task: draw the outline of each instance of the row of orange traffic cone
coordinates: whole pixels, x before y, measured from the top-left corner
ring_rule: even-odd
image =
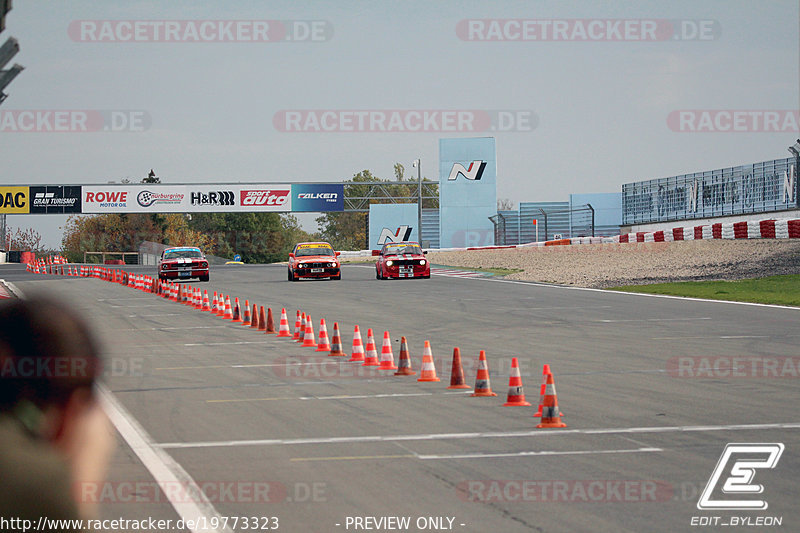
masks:
[[[329,356],[347,356],[342,347],[342,342],[338,322],[333,323],[333,338],[329,340],[325,319],[320,319],[319,342],[315,337],[311,316],[297,310],[294,332],[290,331],[286,309],[282,308],[278,331],[275,329],[272,309],[253,304],[251,313],[249,301],[245,300],[243,313],[237,296],[231,304],[230,297],[214,291],[213,299],[209,299],[208,290],[204,290],[201,298],[200,289],[183,284],[156,280],[147,276],[128,275],[124,276],[118,271],[102,268],[96,272],[72,271],[70,267],[67,275],[89,275],[115,282],[120,282],[137,289],[159,294],[164,298],[191,306],[197,309],[215,314],[220,317],[278,337],[290,338],[305,347],[314,347],[316,352],[328,352]],[[381,370],[396,370],[395,376],[417,375],[412,368],[406,337],[401,337],[399,366],[395,366],[389,331],[385,331],[380,356],[378,356],[372,328],[368,328],[366,348],[363,343],[359,327],[355,324],[350,362],[361,362],[363,366],[374,366]],[[559,410],[553,375],[548,364],[544,364],[538,409],[533,416],[542,418],[538,428],[557,428],[566,427],[560,417],[564,415]],[[508,395],[504,406],[532,406],[525,398],[518,361],[515,356],[512,361]],[[491,389],[488,366],[485,351],[481,349],[473,396],[477,397],[498,396]],[[438,382],[430,341],[425,340],[421,370],[417,382]],[[459,347],[454,347],[449,389],[467,389]]]

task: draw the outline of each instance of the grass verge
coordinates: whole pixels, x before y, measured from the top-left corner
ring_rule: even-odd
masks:
[[[609,289],[619,291],[669,295],[719,300],[723,300],[791,306],[800,306],[800,275],[782,275],[734,281],[710,281],[665,283],[646,285],[616,287]]]

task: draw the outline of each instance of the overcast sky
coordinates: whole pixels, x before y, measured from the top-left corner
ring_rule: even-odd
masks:
[[[786,149],[798,136],[786,114],[798,110],[798,4],[797,0],[475,1],[195,1],[15,1],[0,41],[14,35],[22,48],[14,60],[26,68],[5,90],[10,95],[0,108],[0,114],[28,110],[87,110],[118,121],[112,125],[126,131],[81,130],[80,121],[67,132],[26,132],[17,114],[0,122],[0,184],[88,184],[128,178],[138,182],[152,167],[165,183],[245,181],[341,181],[366,168],[387,179],[397,161],[408,168],[419,157],[425,176],[437,179],[439,137],[496,136],[498,160],[498,197],[521,201],[566,201],[570,193],[619,192],[623,183],[789,156]],[[47,244],[58,246],[64,216],[9,216],[11,227],[33,227],[45,234]],[[522,119],[507,131],[491,130],[482,117],[496,118],[500,109]],[[334,130],[352,130],[357,110],[368,111],[364,131],[314,131],[316,116]],[[469,111],[463,130],[452,131],[440,112]],[[779,127],[763,127],[764,111],[779,111]],[[742,111],[736,129],[717,110]],[[177,32],[163,42],[170,21],[184,21]],[[406,122],[386,132],[393,110]],[[429,123],[416,122],[414,111],[431,111]],[[710,117],[715,121],[702,132],[688,131]],[[679,122],[677,112],[696,109]],[[286,116],[303,117],[287,124]]]

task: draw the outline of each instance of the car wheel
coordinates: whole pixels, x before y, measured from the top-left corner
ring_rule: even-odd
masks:
[[[336,280],[341,280],[341,273],[340,273],[335,276],[332,276],[331,279]]]
[[[291,269],[288,269],[288,281],[295,281],[295,278],[293,274]]]
[[[199,278],[200,282],[208,282],[210,278],[210,276],[208,275],[204,276],[200,276]]]

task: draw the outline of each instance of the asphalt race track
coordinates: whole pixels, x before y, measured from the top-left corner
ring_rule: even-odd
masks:
[[[100,497],[107,518],[259,517],[258,525],[289,532],[389,531],[544,532],[694,531],[713,528],[691,526],[693,516],[727,523],[732,517],[781,518],[783,525],[769,530],[799,531],[800,423],[797,374],[780,365],[780,377],[748,367],[738,375],[718,373],[692,377],[676,370],[676,358],[729,362],[735,357],[793,363],[800,352],[800,309],[662,298],[480,278],[433,277],[428,280],[377,281],[372,266],[345,265],[341,281],[287,282],[285,266],[229,266],[213,268],[210,283],[189,283],[273,309],[276,321],[285,306],[293,328],[296,309],[312,315],[316,335],[320,319],[339,323],[348,355],[355,323],[366,341],[367,328],[373,328],[379,353],[384,330],[390,331],[397,363],[400,335],[408,337],[414,370],[419,371],[424,340],[430,340],[441,383],[419,383],[415,378],[376,372],[297,344],[140,291],[96,279],[27,274],[19,265],[2,265],[0,275],[27,293],[46,292],[68,299],[90,320],[103,341],[108,355],[105,402],[122,435],[106,486],[86,497]],[[755,469],[754,483],[764,485],[763,493],[742,498],[768,501],[766,511],[698,510],[698,501],[727,443],[783,443],[786,449],[775,467]],[[479,350],[486,350],[495,398],[469,398],[470,391],[448,390],[453,346],[460,346],[468,385],[474,385]],[[535,411],[544,363],[551,365],[566,429],[536,429]],[[511,358],[518,356],[529,407],[505,407]],[[186,495],[193,482],[206,489],[207,501]],[[153,268],[128,267],[131,272],[155,275]],[[246,531],[241,521],[228,529]],[[155,489],[154,477],[167,489]]]

